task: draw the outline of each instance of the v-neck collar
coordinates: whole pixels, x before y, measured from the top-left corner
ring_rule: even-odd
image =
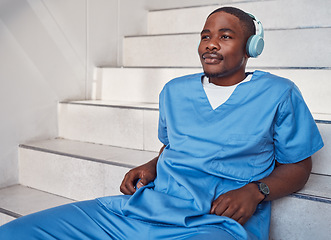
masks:
[[[236,105],[240,105],[243,101],[250,93],[250,88],[254,85],[251,83],[255,80],[256,74],[260,71],[256,71],[252,73],[252,77],[250,81],[242,82],[238,84],[228,99],[221,105],[214,109],[212,108],[202,84],[202,78],[206,75],[202,74],[198,77],[195,82],[194,82],[198,97],[198,101],[193,102],[198,102],[195,106],[197,110],[200,114],[208,119],[214,118],[220,114],[226,112],[229,107]]]
[[[251,80],[253,74],[247,73],[246,72],[246,76],[244,80],[233,85],[229,86],[219,86],[209,82],[209,78],[205,76],[203,77],[202,78],[202,82],[203,88],[207,96],[209,102],[213,109],[214,110],[221,105],[226,102],[233,92],[238,85]]]

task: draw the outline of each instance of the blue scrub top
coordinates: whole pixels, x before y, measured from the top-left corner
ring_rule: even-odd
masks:
[[[159,158],[157,166],[157,176],[155,181],[140,189],[132,196],[120,196],[101,199],[115,213],[148,222],[152,224],[168,224],[187,227],[209,225],[230,231],[239,239],[268,239],[270,218],[270,202],[264,202],[259,205],[255,213],[247,223],[242,226],[230,218],[209,214],[212,202],[220,195],[228,191],[239,188],[252,181],[259,180],[267,176],[273,171],[276,161],[284,164],[298,162],[310,156],[322,147],[323,143],[316,124],[297,87],[289,80],[261,71],[255,71],[250,81],[239,84],[226,102],[214,110],[209,102],[201,82],[202,73],[177,78],[167,83],[160,94],[159,109],[159,140],[167,146]]]

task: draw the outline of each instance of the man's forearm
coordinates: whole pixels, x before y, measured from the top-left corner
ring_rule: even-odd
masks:
[[[279,164],[269,176],[265,178],[260,180],[262,182],[267,184],[270,190],[270,194],[266,198],[265,200],[274,200],[283,197],[299,190],[305,185],[309,177],[312,167],[312,162],[311,157],[304,160],[297,163],[291,164]],[[258,190],[257,185],[256,188]]]

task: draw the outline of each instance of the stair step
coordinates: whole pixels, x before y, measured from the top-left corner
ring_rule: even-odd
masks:
[[[22,144],[19,149],[20,159],[19,158],[20,184],[75,200],[84,200],[109,195],[116,195],[120,194],[119,187],[124,176],[131,168],[142,164],[154,158],[157,154],[156,152],[142,151],[115,147],[62,139],[53,139],[44,141]]]
[[[298,4],[297,0],[290,0],[286,1],[251,1],[235,3],[231,3],[231,6],[237,7],[258,17],[262,22],[265,29],[272,29],[303,28],[320,26],[323,27],[328,27],[330,26],[328,6],[325,0],[313,1],[307,1],[303,4]],[[148,14],[148,34],[154,34],[183,33],[192,32],[200,32],[208,15],[214,10],[225,5],[221,5],[205,6],[197,7],[150,11]],[[319,16],[312,18],[307,18],[307,16]],[[301,14],[295,14],[299,12]]]
[[[73,200],[41,191],[20,185],[15,185],[1,189],[0,190],[0,217],[0,225],[4,224],[18,217],[46,209],[57,206],[69,203],[74,202]]]
[[[94,87],[94,99],[130,102],[145,102],[158,103],[159,94],[166,83],[173,78],[194,73],[202,72],[202,68],[96,68],[97,75]]]
[[[321,134],[322,138],[324,142],[324,147],[312,156],[313,161],[313,165],[312,172],[315,173],[320,174],[331,175],[331,166],[330,162],[331,150],[331,121],[318,121],[317,119],[317,125]]]
[[[331,232],[330,224],[331,220],[331,199],[318,199],[301,196],[290,196],[279,199],[272,202],[272,208],[270,232],[269,239],[277,240],[288,239],[300,239],[304,240],[317,239],[329,239]]]
[[[15,219],[17,218],[15,217],[14,217],[8,214],[12,214],[11,212],[7,213],[9,212],[3,209],[0,210],[0,211],[4,211],[2,212],[0,212],[0,226],[9,222]]]
[[[70,178],[74,180],[74,173],[82,173],[82,171],[69,170],[76,165],[68,165],[69,161],[78,162],[82,165],[93,165],[94,172],[100,170],[98,167],[103,166],[114,166],[119,168],[124,168],[124,173],[131,168],[142,164],[155,157],[157,154],[156,152],[142,151],[109,146],[61,139],[50,140],[25,144],[20,146],[20,156],[21,184],[44,190],[38,187],[27,184],[26,180],[38,178],[37,174],[27,171],[36,171],[40,174],[44,172],[47,180],[48,173],[52,171],[50,165],[46,166],[51,170],[47,171],[40,166],[47,163],[56,165],[54,171],[65,168],[55,162],[57,158],[65,159],[70,175],[65,178]],[[321,155],[317,158],[315,153],[314,160],[314,165],[313,172],[305,188],[300,191],[301,194],[323,197],[331,199],[331,188],[327,184],[331,176],[330,172],[322,173],[316,171],[323,160]],[[39,184],[47,183],[45,180],[39,179]],[[326,170],[321,166],[319,171]],[[117,177],[121,180],[123,175]],[[36,167],[32,167],[32,164],[36,164]],[[90,168],[84,168],[86,172]],[[82,178],[86,181],[87,176]],[[327,145],[330,142],[325,141]],[[62,172],[59,176],[64,175]],[[102,176],[98,174],[94,176]],[[72,197],[69,198],[77,199]],[[330,130],[330,125],[328,125]]]
[[[80,141],[97,143],[141,150],[158,151],[162,145],[157,138],[158,114],[157,104],[140,103],[135,103],[124,105],[118,102],[94,101],[83,101],[78,102],[64,102],[59,104],[59,136],[63,138]]]
[[[308,181],[304,188],[302,189],[297,193],[293,194],[294,197],[300,198],[304,198],[318,201],[322,202],[331,203],[331,185],[329,184],[331,180],[331,175],[326,175],[316,174],[312,173],[310,176]]]
[[[331,51],[331,41],[324,41],[322,44],[314,39],[327,39],[331,34],[331,28],[310,28],[306,29],[301,29],[279,30],[265,31],[265,48],[263,54],[256,59],[252,59],[248,61],[248,66],[252,67],[265,68],[272,67],[279,68],[290,67],[327,68]],[[124,37],[123,43],[123,65],[132,67],[143,66],[145,67],[150,66],[157,67],[161,66],[180,67],[200,67],[200,61],[197,52],[197,48],[200,38],[199,33],[185,34],[157,35]],[[307,38],[307,36],[314,36],[314,38]]]
[[[45,191],[57,187],[61,188],[65,187],[75,191],[87,193],[91,196],[83,198],[85,199],[107,195],[121,194],[118,190],[119,186],[124,175],[130,168],[138,166],[154,158],[157,154],[156,152],[144,151],[90,143],[75,141],[64,139],[54,139],[50,140],[29,143],[20,145],[20,159],[19,166],[21,174],[20,179],[20,184]],[[329,183],[331,178],[331,174],[317,174],[313,171],[305,187],[296,194],[320,198],[331,199],[331,187]],[[49,192],[77,200],[82,200],[79,198],[52,191]],[[116,192],[107,192],[109,187],[116,187]]]
[[[72,199],[83,200],[101,196],[119,194],[116,189],[118,189],[123,176],[130,168],[141,164],[153,158],[156,154],[155,152],[140,151],[109,146],[65,140],[66,139],[55,139],[46,141],[36,142],[25,144],[20,146],[20,168],[21,176],[20,180],[22,184],[46,191]],[[295,237],[300,235],[300,239],[310,239],[311,234],[317,234],[321,231],[320,236],[331,233],[328,224],[330,222],[331,210],[331,190],[330,183],[331,176],[312,173],[305,187],[301,190],[287,197],[274,201],[272,209],[271,232],[271,239],[292,239],[291,230],[295,229]],[[0,208],[19,215],[24,215],[24,213],[15,210],[2,203],[4,198],[8,203],[15,203],[10,200],[18,197],[14,195],[11,197],[5,196],[0,190],[0,196],[4,196],[0,201]]]
[[[312,239],[313,236],[319,236],[319,239],[327,239],[331,232],[330,233],[329,223],[331,219],[331,199],[320,201],[316,198],[306,198],[293,195],[274,201],[272,207],[272,213],[270,239]],[[4,224],[18,217],[53,207],[73,202],[73,200],[65,198],[27,187],[20,185],[0,189],[0,225]],[[292,229],[301,230],[293,232]],[[296,222],[292,220],[296,218]]]
[[[104,100],[126,102],[144,102],[157,103],[159,94],[165,83],[176,77],[195,73],[202,72],[202,68],[120,68],[97,68],[97,82],[95,85],[95,92],[100,93],[94,98]],[[331,109],[329,105],[331,101],[331,95],[328,93],[331,88],[331,81],[328,79],[331,74],[331,70],[319,69],[265,69],[263,70],[277,75],[291,79],[300,89],[312,113],[321,115],[322,113],[331,115]],[[247,71],[253,71],[254,69],[247,68]],[[318,116],[323,119],[328,116]]]
[[[158,105],[150,103],[133,103],[93,100],[95,101],[76,101],[61,103],[59,109],[59,131],[60,137],[67,139],[83,141],[141,150],[158,151],[162,145],[157,138],[158,118]],[[328,161],[328,158],[331,154],[331,123],[331,116],[327,114],[317,114],[314,116],[323,118],[315,118],[325,144],[324,148],[313,155],[313,171],[314,173],[331,175],[331,166]]]

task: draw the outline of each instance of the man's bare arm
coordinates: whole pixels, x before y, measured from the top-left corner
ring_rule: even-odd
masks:
[[[312,167],[312,162],[311,157],[304,160],[297,163],[291,164],[283,164],[277,163],[277,167],[274,170],[271,175],[259,181],[266,183],[270,189],[270,193],[266,199],[267,200],[274,200],[285,196],[302,189],[308,180]]]
[[[264,199],[264,195],[259,190],[256,184],[250,183],[239,189],[230,191],[218,197],[212,204],[210,213],[222,216],[227,216],[237,221],[241,224],[244,224],[254,213],[258,204]],[[277,166],[269,176],[259,181],[267,184],[271,192],[265,200],[274,200],[285,196],[299,190],[304,186],[308,179],[311,171],[312,165],[311,157],[297,163],[289,164],[281,164],[277,163]]]

